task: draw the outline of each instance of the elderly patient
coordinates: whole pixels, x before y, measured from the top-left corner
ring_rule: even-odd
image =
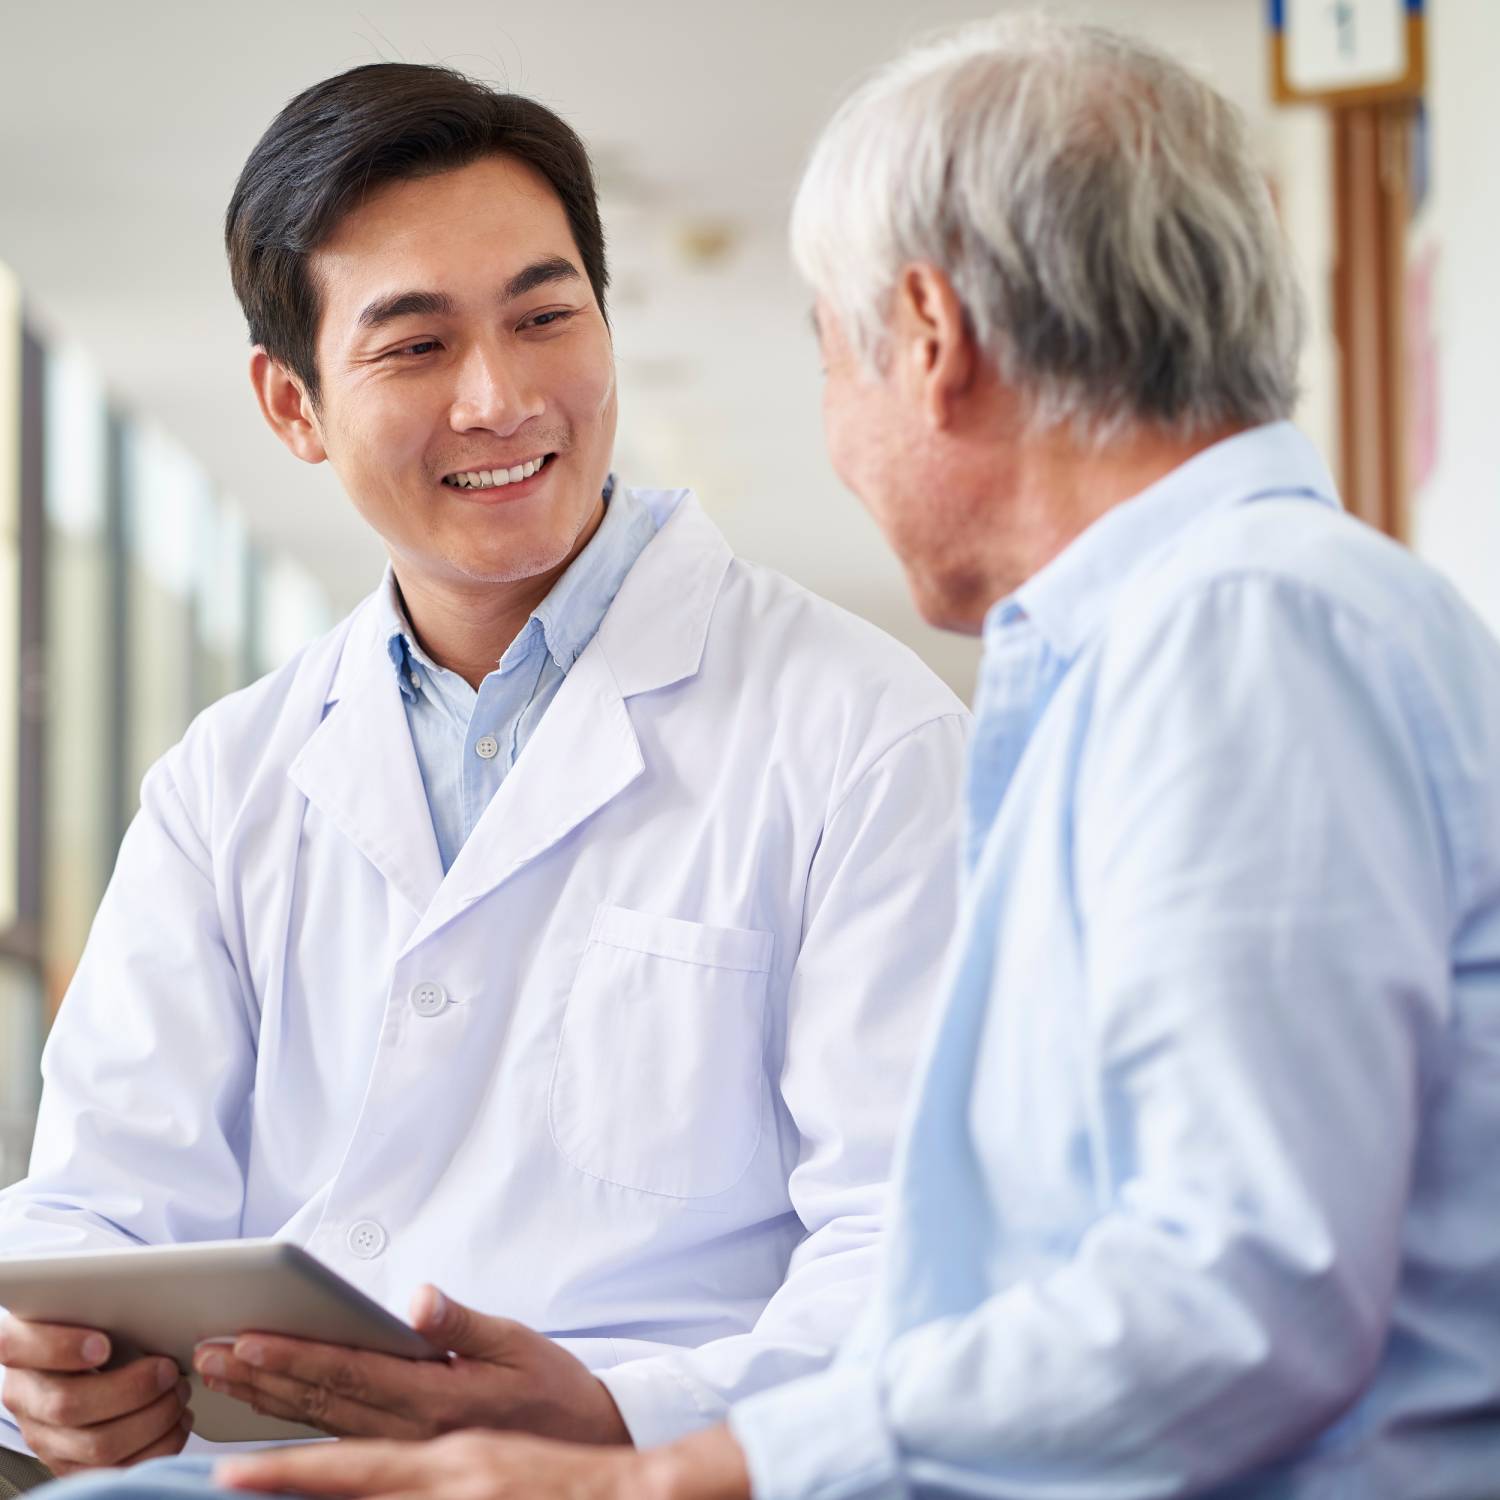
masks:
[[[1160,54],[1096,29],[1031,19],[971,31],[888,67],[846,104],[817,148],[794,213],[794,248],[816,292],[832,457],[887,534],[929,619],[985,639],[963,852],[968,899],[898,1172],[891,1242],[866,1320],[833,1367],[739,1403],[724,1426],[642,1454],[487,1433],[409,1446],[347,1443],[226,1463],[221,1484],[304,1493],[625,1496],[651,1500],[839,1500],[920,1493],[1005,1497],[1478,1497],[1500,1489],[1500,1226],[1493,1167],[1500,1127],[1500,650],[1452,591],[1399,547],[1345,516],[1320,458],[1290,424],[1300,326],[1292,272],[1239,119],[1217,95]]]

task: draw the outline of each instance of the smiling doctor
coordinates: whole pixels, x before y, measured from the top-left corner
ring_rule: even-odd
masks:
[[[231,274],[250,327],[252,381],[267,422],[298,459],[329,463],[391,558],[383,583],[348,619],[278,672],[207,711],[153,770],[44,1061],[45,1089],[30,1176],[0,1199],[0,1251],[19,1252],[273,1235],[299,1243],[455,1352],[434,1368],[285,1340],[247,1339],[201,1371],[224,1392],[339,1433],[412,1437],[478,1424],[602,1442],[656,1443],[718,1421],[735,1399],[822,1366],[867,1295],[897,1114],[953,913],[955,831],[966,714],[904,648],[776,575],[738,560],[689,492],[627,490],[609,475],[617,409],[602,235],[585,148],[549,110],[438,68],[382,63],[324,81],[290,102],[249,157],[226,217]],[[0,1329],[11,1483],[177,1451],[191,1424],[177,1372],[150,1358],[106,1370],[108,1344],[84,1331],[8,1321]]]

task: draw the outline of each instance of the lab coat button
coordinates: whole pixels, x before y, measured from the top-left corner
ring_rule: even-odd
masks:
[[[477,755],[486,760],[492,759],[497,755],[499,747],[497,739],[491,735],[485,735],[478,739],[475,745],[475,751]]]
[[[373,1259],[383,1251],[387,1242],[386,1232],[379,1224],[369,1220],[360,1220],[349,1228],[346,1239],[349,1250],[357,1257],[363,1259]]]
[[[446,991],[441,984],[434,982],[423,982],[414,986],[410,993],[410,1003],[418,1015],[425,1017],[431,1017],[442,1011],[447,1001]]]

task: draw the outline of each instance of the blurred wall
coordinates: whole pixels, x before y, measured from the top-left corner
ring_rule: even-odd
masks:
[[[1414,402],[1431,401],[1430,411],[1414,413],[1419,427],[1432,422],[1430,466],[1418,488],[1412,510],[1415,548],[1451,576],[1496,632],[1500,632],[1500,362],[1500,172],[1497,168],[1497,82],[1500,78],[1500,5],[1493,0],[1435,0],[1430,21],[1429,111],[1432,149],[1430,193],[1412,231],[1410,352]]]

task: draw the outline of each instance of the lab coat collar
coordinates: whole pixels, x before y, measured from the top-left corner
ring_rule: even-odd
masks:
[[[689,490],[635,490],[635,494],[657,522],[657,533],[626,577],[594,640],[609,664],[623,699],[667,687],[698,673],[713,611],[732,556],[728,543]]]
[[[325,701],[323,719],[292,762],[288,775],[306,797],[368,858],[418,914],[427,908],[443,877],[441,859],[400,691],[381,638],[382,617],[378,595],[362,603],[352,620]]]
[[[658,529],[620,587],[595,636],[610,663],[623,698],[660,689],[697,673],[714,604],[733,552],[690,490],[636,490],[632,492],[651,514]],[[328,706],[369,685],[371,661],[379,660],[378,671],[393,679],[386,643],[389,621],[386,599],[379,588],[357,610],[327,695]]]
[[[418,942],[561,840],[638,778],[645,766],[625,702],[693,677],[701,663],[713,610],[732,556],[726,541],[688,491],[636,491],[659,528],[627,576],[594,638],[580,655],[528,744],[444,878],[399,689],[386,652],[383,603],[377,591],[358,608],[327,693],[324,719],[291,766],[291,777],[305,795],[371,860],[421,917],[410,943]]]

